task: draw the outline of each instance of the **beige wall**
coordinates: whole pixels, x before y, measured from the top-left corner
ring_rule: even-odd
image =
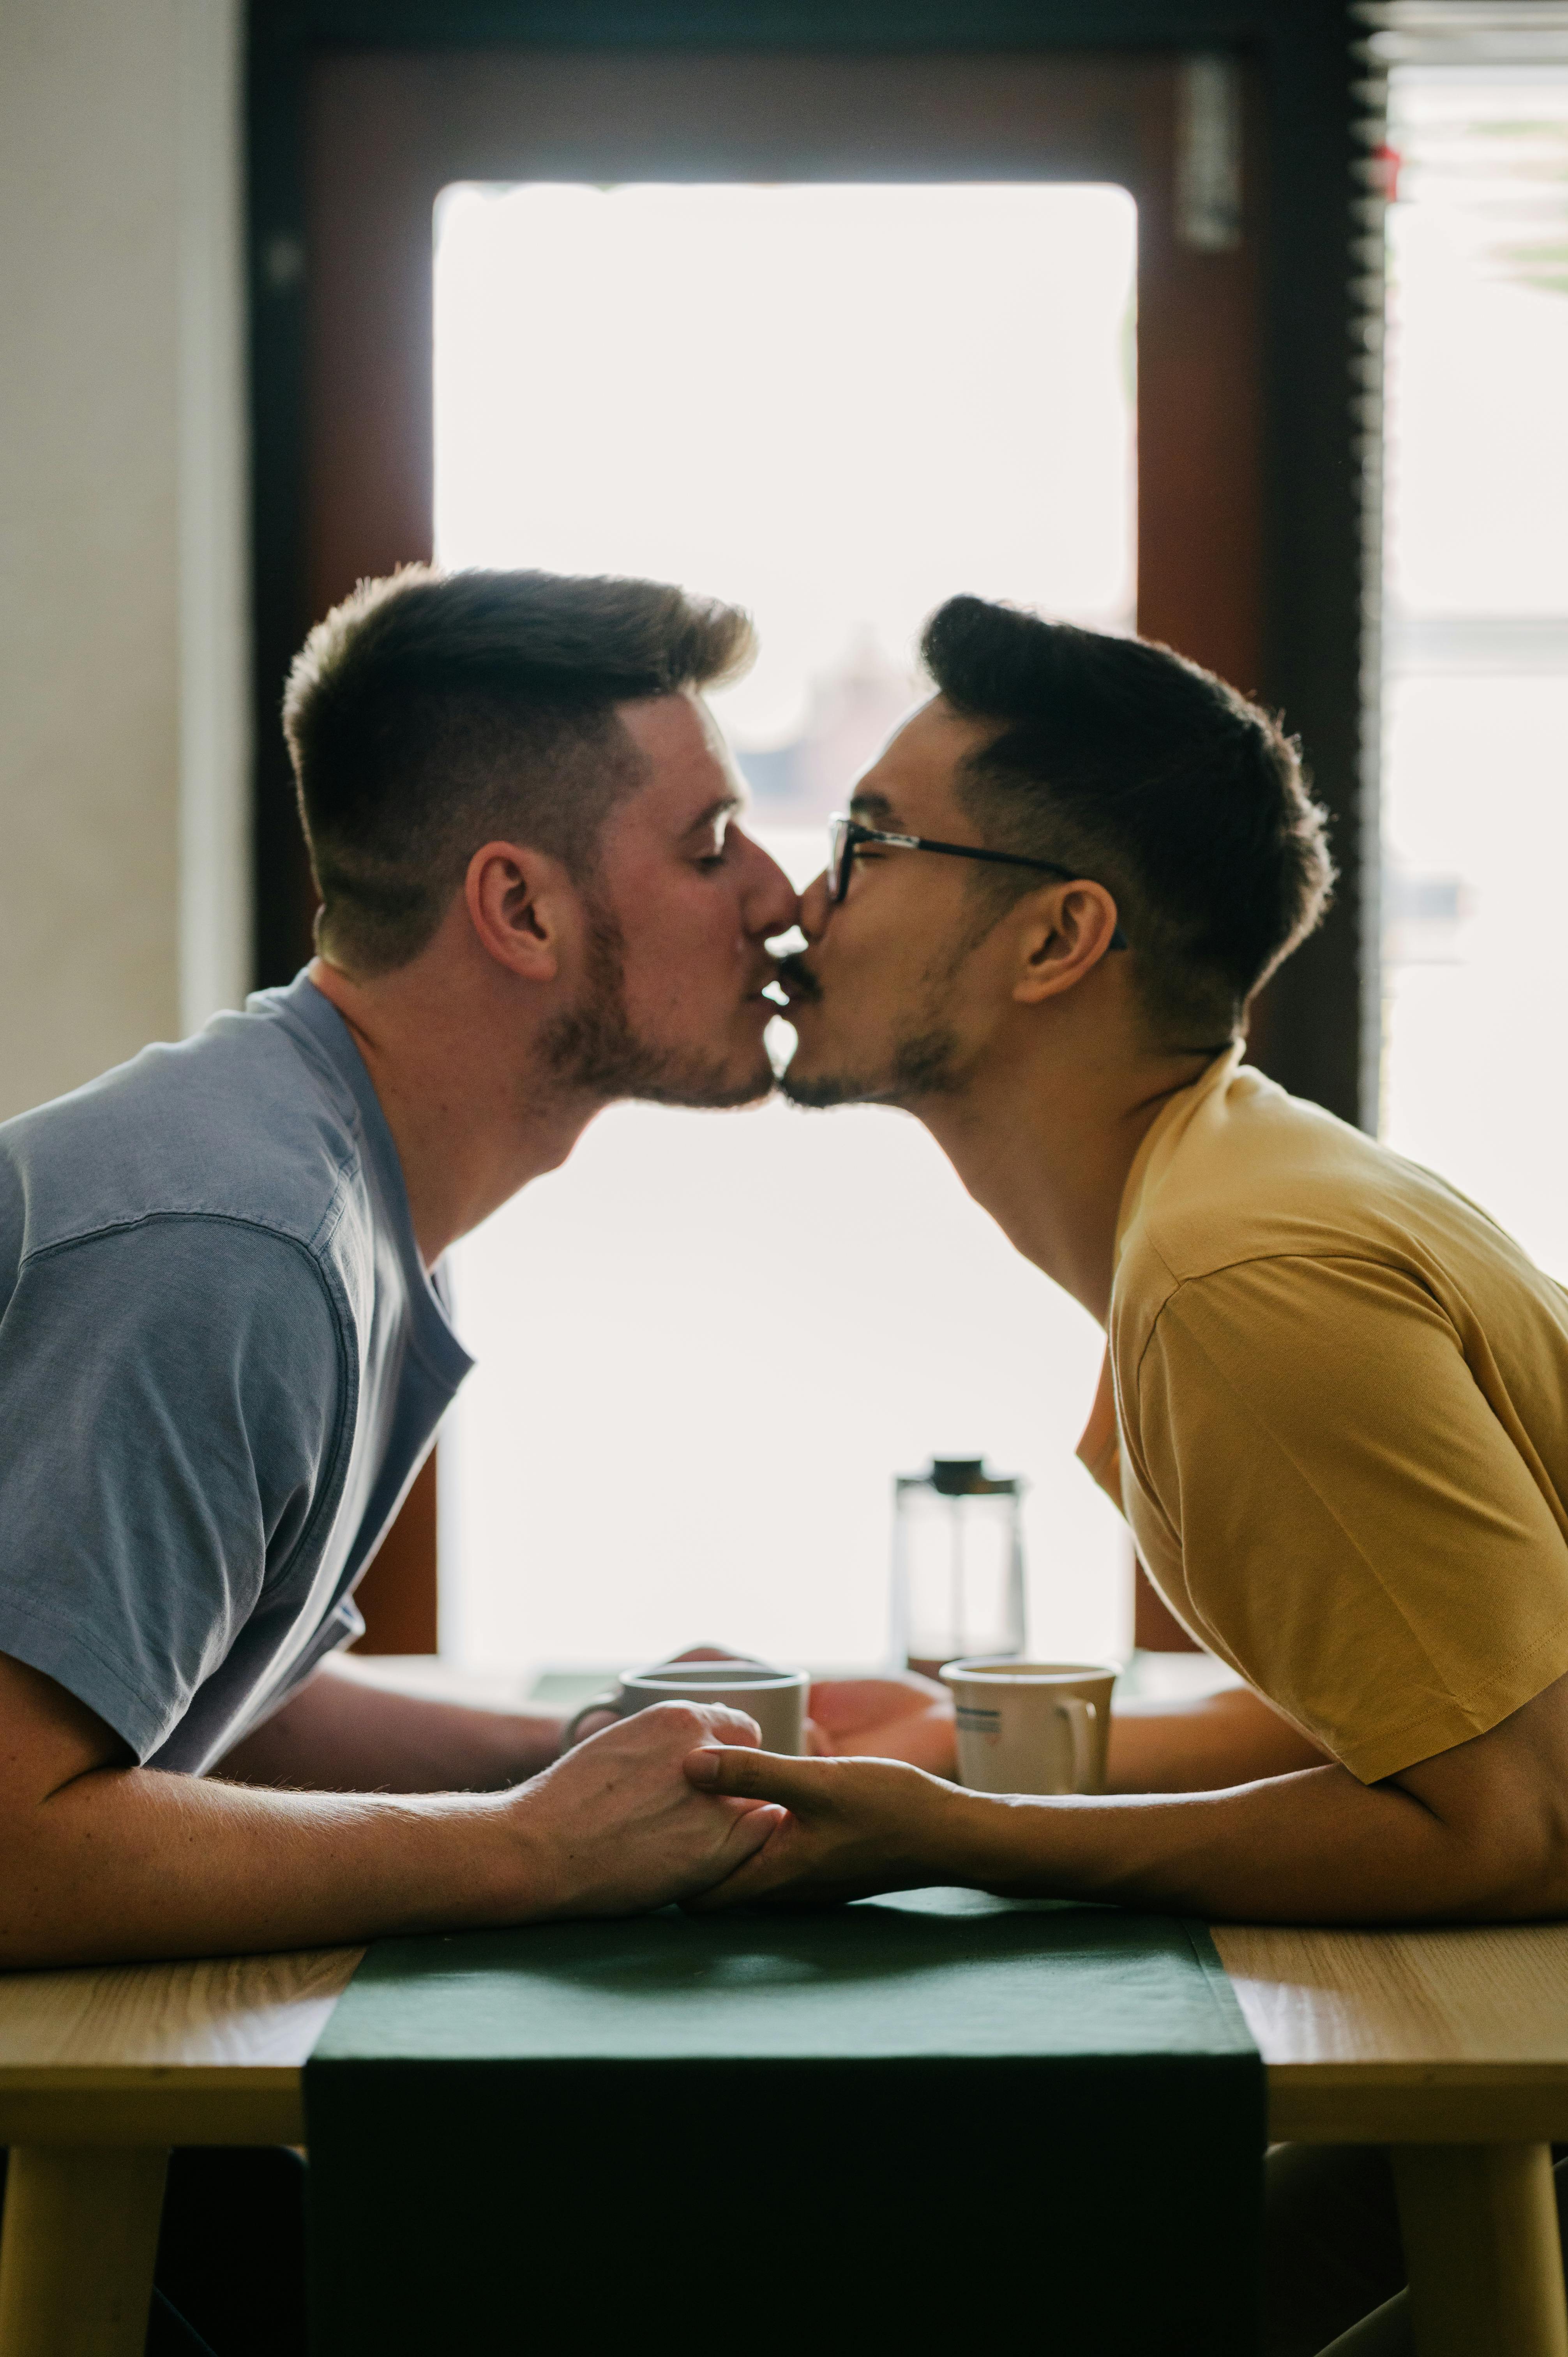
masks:
[[[242,988],[246,971],[239,302],[237,0],[5,0],[0,10],[0,1117],[78,1083],[155,1038],[177,1036]]]

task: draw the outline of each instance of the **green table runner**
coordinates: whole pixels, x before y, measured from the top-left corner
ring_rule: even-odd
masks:
[[[1262,2066],[1205,1931],[1170,1920],[935,1889],[814,1914],[650,1918],[385,1943],[370,1951],[304,2073],[310,2155],[313,2345],[320,2357],[725,2344],[746,2356],[829,2348],[968,2351],[1026,2337],[1029,2352],[1239,2357],[1254,2350],[1264,2094]]]

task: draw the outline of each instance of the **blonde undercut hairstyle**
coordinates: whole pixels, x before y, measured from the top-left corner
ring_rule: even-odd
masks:
[[[311,631],[289,673],[282,714],[319,902],[316,942],[323,957],[355,977],[371,977],[410,963],[432,940],[476,850],[491,839],[509,839],[559,858],[576,878],[591,879],[601,830],[611,810],[644,780],[645,764],[616,710],[622,703],[709,688],[740,673],[755,651],[752,621],[741,609],[650,580],[494,570],[445,572],[420,565],[361,585]]]

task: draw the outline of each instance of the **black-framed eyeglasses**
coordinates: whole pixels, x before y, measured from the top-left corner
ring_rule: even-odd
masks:
[[[870,828],[840,813],[829,819],[829,879],[831,906],[841,906],[848,893],[856,845],[866,843],[1024,867],[1074,880],[1079,872],[1057,863],[973,845],[961,845],[918,836]],[[1118,921],[1108,946],[1114,950],[1127,950],[1130,945]]]

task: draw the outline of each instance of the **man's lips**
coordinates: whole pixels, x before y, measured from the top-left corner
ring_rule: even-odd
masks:
[[[788,953],[779,963],[778,980],[789,1002],[817,1003],[822,996],[821,985],[803,960],[801,952]]]

